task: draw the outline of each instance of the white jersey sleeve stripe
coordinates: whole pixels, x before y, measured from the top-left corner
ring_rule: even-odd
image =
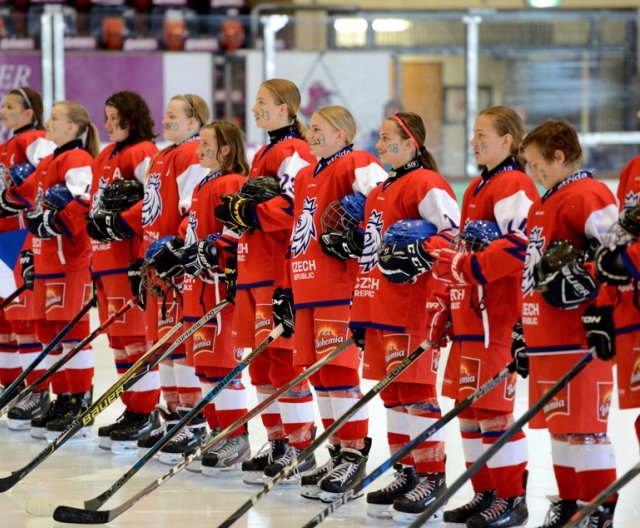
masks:
[[[511,233],[518,235],[522,238],[526,238],[526,221],[529,209],[533,203],[522,189],[512,195],[504,198],[496,202],[494,206],[494,215],[501,232],[504,235]]]
[[[181,174],[176,179],[179,195],[178,206],[180,214],[183,215],[190,209],[191,205],[193,190],[208,173],[208,169],[205,168],[196,163],[191,165]]]
[[[592,212],[588,217],[585,223],[584,230],[586,237],[592,239],[596,239],[598,242],[603,243],[603,236],[609,232],[618,219],[618,210],[616,205],[610,204],[603,208]]]
[[[458,204],[445,190],[438,188],[432,188],[426,195],[418,205],[419,212],[422,218],[430,222],[437,227],[438,232],[446,232],[452,235],[457,234],[460,222],[460,212]]]
[[[151,162],[151,157],[145,157],[136,167],[134,170],[134,176],[137,181],[144,185],[146,180],[146,176]]]
[[[71,194],[75,198],[88,201],[90,196],[90,191],[92,180],[92,172],[90,166],[74,167],[65,173],[65,183]]]
[[[355,178],[353,185],[353,190],[366,196],[370,193],[370,191],[387,178],[387,174],[381,166],[375,163],[372,163],[368,165],[369,166],[356,168],[354,172]]]
[[[28,160],[34,167],[37,167],[41,160],[45,157],[51,154],[55,150],[56,146],[54,142],[42,138],[38,138],[28,146],[25,153]]]
[[[297,152],[294,152],[291,156],[283,160],[278,170],[279,181],[282,194],[293,200],[294,192],[294,184],[296,175],[301,169],[309,164],[308,162],[301,158]]]

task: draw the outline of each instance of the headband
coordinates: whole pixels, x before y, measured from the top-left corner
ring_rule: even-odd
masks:
[[[415,146],[417,151],[421,151],[421,148],[417,141],[413,135],[405,124],[401,119],[400,117],[395,114],[390,117],[393,119],[399,124],[402,129],[408,136],[411,139]]]
[[[31,102],[26,92],[21,88],[17,88],[16,91],[19,92],[25,103],[27,108],[33,110],[33,107]]]
[[[183,96],[184,98],[187,102],[193,112],[195,118],[197,119],[201,126],[204,125],[204,124],[199,114],[196,109],[194,104],[190,96],[185,94]]]

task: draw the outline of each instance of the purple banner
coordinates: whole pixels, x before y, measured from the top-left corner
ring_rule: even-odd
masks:
[[[146,101],[149,106],[156,124],[156,131],[161,132],[161,121],[164,110],[163,81],[163,59],[161,54],[137,54],[67,53],[65,57],[65,74],[66,98],[84,105],[88,110],[92,120],[99,130],[101,141],[108,142],[108,138],[103,128],[104,116],[104,103],[113,93],[126,90],[138,92]],[[0,99],[10,91],[26,84],[39,92],[42,90],[40,56],[34,53],[10,54],[0,54]],[[0,126],[0,141],[4,142],[12,133]]]

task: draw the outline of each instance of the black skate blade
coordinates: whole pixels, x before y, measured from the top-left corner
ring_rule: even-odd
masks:
[[[21,472],[13,472],[12,474],[6,477],[0,479],[0,493],[4,492],[12,488],[17,482],[21,480]]]
[[[109,510],[98,511],[81,509],[68,506],[58,506],[55,510],[53,516],[54,520],[60,522],[78,524],[104,524],[109,522],[110,512]]]

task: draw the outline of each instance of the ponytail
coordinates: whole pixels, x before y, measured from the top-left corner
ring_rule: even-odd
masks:
[[[96,157],[100,150],[100,146],[99,135],[98,131],[95,125],[91,122],[87,124],[86,133],[86,138],[84,142],[84,148],[90,153],[92,157]]]

